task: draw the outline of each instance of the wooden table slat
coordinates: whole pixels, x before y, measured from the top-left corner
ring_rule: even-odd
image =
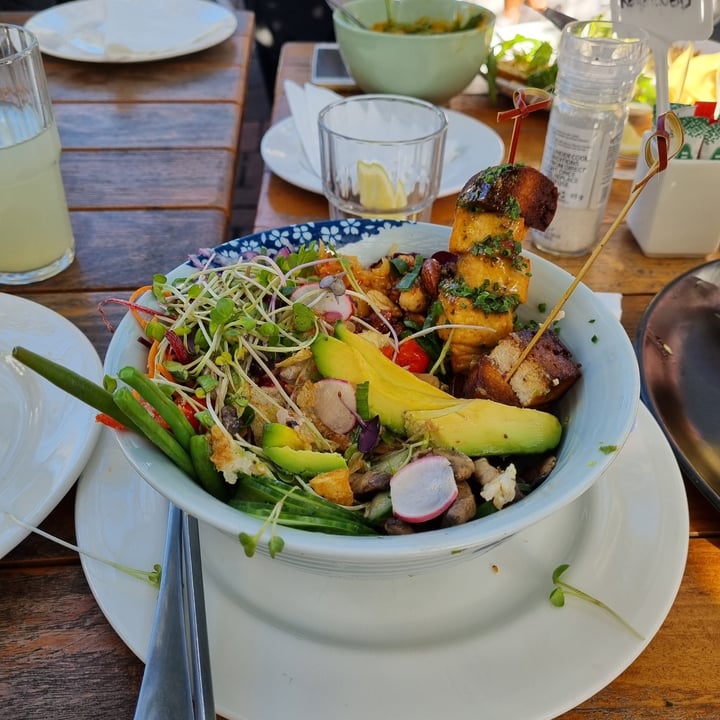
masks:
[[[236,156],[232,151],[211,149],[205,150],[192,149],[164,150],[160,149],[138,150],[107,150],[99,149],[92,152],[69,150],[62,153],[61,166],[68,204],[71,210],[106,209],[135,209],[150,206],[158,208],[217,208],[225,211],[229,217],[231,213]]]
[[[110,103],[106,104],[74,103],[56,103],[54,110],[63,150],[98,149],[184,148],[188,149],[207,148],[221,148],[233,151],[237,145],[240,127],[238,109],[235,103],[191,103],[158,102],[154,103]],[[92,125],[92,134],[86,129]]]

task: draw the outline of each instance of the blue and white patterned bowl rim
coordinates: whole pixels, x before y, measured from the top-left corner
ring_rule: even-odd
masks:
[[[244,237],[233,239],[211,250],[202,250],[200,255],[192,256],[190,260],[191,264],[204,262],[211,253],[217,254],[216,263],[220,265],[235,262],[248,253],[257,253],[287,250],[294,251],[298,246],[315,241],[321,241],[330,246],[338,247],[377,235],[389,229],[417,225],[410,222],[379,219],[344,219],[342,220],[312,221],[259,232]]]

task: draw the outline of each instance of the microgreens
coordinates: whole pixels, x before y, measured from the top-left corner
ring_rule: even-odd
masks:
[[[284,548],[284,540],[279,536],[275,534],[277,527],[277,522],[281,512],[284,502],[284,498],[277,502],[255,535],[251,535],[242,531],[238,537],[247,557],[253,557],[261,538],[267,529],[270,528],[271,534],[268,544],[268,548],[271,558],[275,558],[278,553]],[[292,486],[285,495],[285,498],[298,488]]]
[[[153,565],[153,569],[148,571],[131,568],[106,559],[50,534],[25,522],[13,514],[7,511],[3,511],[11,520],[20,526],[36,534],[61,546],[109,566],[114,568],[134,578],[144,581],[157,588],[159,588],[161,577],[161,565],[157,564]]]
[[[570,566],[567,564],[562,564],[553,571],[552,578],[554,587],[549,596],[550,602],[557,607],[563,607],[565,603],[565,596],[571,596],[586,601],[604,610],[629,630],[637,638],[644,641],[644,637],[620,615],[605,603],[561,579],[561,577]]]

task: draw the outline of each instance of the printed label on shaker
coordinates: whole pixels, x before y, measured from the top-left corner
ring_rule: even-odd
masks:
[[[592,128],[572,127],[565,125],[558,127],[551,124],[546,137],[546,151],[542,168],[542,172],[552,178],[559,190],[559,202],[568,207],[584,208],[598,205],[602,200],[602,190],[592,188],[597,178],[597,159],[606,157],[606,148],[598,148],[594,143],[607,144],[607,136],[599,136]]]

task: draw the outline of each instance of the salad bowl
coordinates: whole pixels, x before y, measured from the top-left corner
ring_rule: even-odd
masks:
[[[358,86],[367,93],[386,93],[412,96],[442,105],[460,93],[473,81],[487,57],[495,21],[494,14],[474,3],[461,0],[416,0],[410,3],[393,3],[395,26],[394,32],[360,28],[337,9],[333,15],[334,30],[342,58]],[[352,0],[343,6],[371,27],[387,21],[387,4],[382,0]],[[447,26],[442,32],[418,32],[414,24],[428,19]],[[449,29],[459,17],[462,29]],[[470,27],[463,27],[472,19]]]
[[[237,601],[260,609],[279,622],[293,621],[315,630],[348,632],[342,618],[349,605],[363,606],[363,589],[378,593],[378,581],[393,598],[404,592],[396,583],[433,581],[433,575],[476,556],[564,508],[593,485],[611,465],[632,429],[638,407],[640,386],[637,363],[628,335],[606,304],[581,283],[567,301],[559,325],[561,337],[582,367],[582,376],[561,401],[560,416],[566,421],[554,471],[541,485],[519,501],[489,516],[454,527],[401,536],[344,536],[279,527],[285,547],[272,558],[265,543],[259,543],[254,557],[247,557],[238,539],[239,533],[257,534],[263,523],[212,497],[145,440],[132,433],[117,432],[120,447],[134,468],[156,491],[200,520],[204,567]],[[229,242],[215,249],[218,255],[231,261],[246,252],[275,251],[321,240],[367,265],[392,251],[405,250],[428,255],[447,248],[450,227],[427,224],[377,220],[317,221],[263,232]],[[527,254],[533,262],[529,301],[517,311],[523,320],[541,322],[573,280],[568,273],[540,257]],[[108,349],[104,371],[112,376],[128,364],[144,370],[147,351],[137,340],[140,332],[130,313],[120,322]],[[293,592],[309,575],[317,579],[323,602]],[[406,626],[409,621],[401,603],[382,620],[396,629]],[[167,274],[168,279],[188,275],[195,268],[187,263]],[[152,298],[141,298],[139,303],[152,306]],[[292,597],[293,613],[288,613],[287,600]],[[452,613],[452,605],[445,604],[444,612]]]

